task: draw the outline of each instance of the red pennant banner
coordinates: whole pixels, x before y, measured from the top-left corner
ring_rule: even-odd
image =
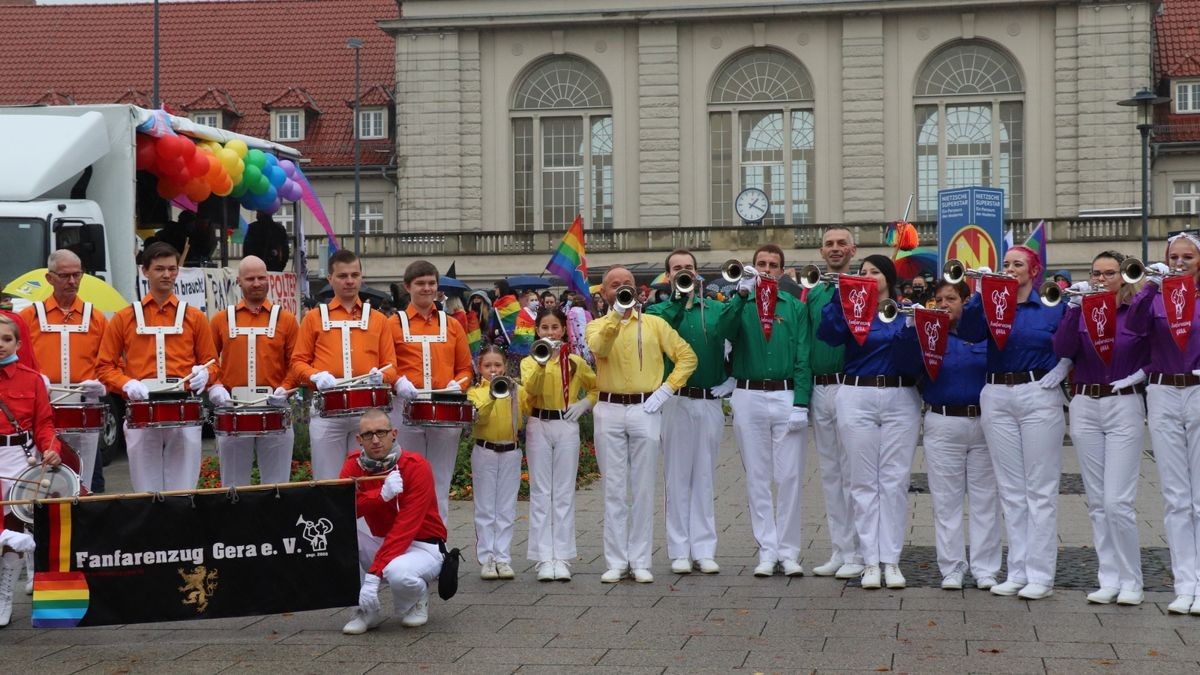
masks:
[[[914,320],[917,336],[926,370],[932,380],[937,380],[947,347],[950,319],[947,313],[917,307],[914,312]]]
[[[1111,364],[1115,346],[1117,301],[1115,292],[1089,294],[1083,296],[1081,309],[1084,323],[1093,346],[1097,354],[1106,366]]]
[[[852,334],[860,346],[864,344],[875,316],[878,299],[878,282],[874,278],[842,274],[838,279],[838,288],[844,316]]]
[[[771,337],[779,291],[778,279],[763,275],[758,278],[757,284],[756,299],[761,325],[765,339],[769,342]]]
[[[980,289],[985,318],[998,349],[1003,350],[1011,333],[1016,313],[1016,296],[1018,285],[1016,278],[986,275],[981,278]]]
[[[1161,287],[1166,318],[1173,338],[1181,351],[1185,351],[1190,337],[1195,303],[1196,287],[1192,274],[1164,277]]]

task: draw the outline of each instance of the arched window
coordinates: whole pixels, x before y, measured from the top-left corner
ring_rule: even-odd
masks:
[[[1018,218],[1023,215],[1024,183],[1023,154],[1023,86],[1018,68],[1008,55],[987,44],[979,42],[958,42],[935,53],[924,66],[917,80],[915,92],[917,219],[932,220],[937,216],[937,193],[939,189],[973,186],[999,187],[1005,189],[1005,217]]]
[[[715,226],[738,223],[733,204],[736,194],[747,187],[759,187],[771,197],[771,209],[763,222],[774,225],[810,223],[814,219],[815,135],[812,82],[806,70],[795,58],[778,50],[762,48],[736,54],[722,66],[713,83],[708,105],[710,138],[710,223]]]
[[[528,70],[518,84],[513,97],[510,114],[513,133],[513,225],[516,230],[561,230],[570,225],[578,213],[582,214],[585,226],[594,229],[611,229],[613,225],[613,133],[610,90],[603,76],[595,66],[575,56],[557,56],[540,62]]]

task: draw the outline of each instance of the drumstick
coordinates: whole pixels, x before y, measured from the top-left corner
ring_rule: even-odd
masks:
[[[55,386],[53,385],[48,387],[49,391],[58,392],[76,393],[80,392],[84,389],[82,385],[77,385]]]
[[[79,392],[68,392],[56,397],[49,402],[53,405],[57,403],[70,397],[77,394]]]
[[[371,373],[361,375],[343,379],[337,382],[338,386],[352,384],[370,377]],[[393,367],[390,363],[378,368],[379,373],[385,371]]]
[[[184,387],[188,381],[190,381],[195,374],[195,370],[193,372],[172,385],[165,388],[156,390],[150,393],[163,393]],[[211,359],[202,365],[201,368],[206,368],[214,364],[217,360]]]
[[[418,390],[418,393],[461,393],[465,391],[463,381],[469,379],[469,376],[451,381],[456,382],[460,385],[459,389],[444,388],[440,389],[422,389]]]
[[[23,479],[15,477],[10,477],[0,476],[0,480],[36,485],[40,487],[49,487],[50,483],[49,481],[44,479],[36,481],[32,480]]]
[[[269,394],[269,395],[256,399],[246,401],[234,399],[230,399],[230,402],[237,406],[253,406],[265,402],[275,394]],[[293,394],[298,391],[298,388],[292,388],[287,390],[286,391],[286,395],[290,397]]]

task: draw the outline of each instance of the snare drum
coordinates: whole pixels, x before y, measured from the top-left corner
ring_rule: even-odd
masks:
[[[203,423],[203,408],[200,400],[193,398],[182,398],[171,400],[131,401],[127,402],[126,423],[130,429],[155,428],[175,428],[199,426]]]
[[[89,403],[57,404],[52,406],[54,418],[54,428],[61,433],[77,433],[100,432],[103,428],[107,406],[104,402]]]
[[[80,495],[81,485],[78,474],[67,466],[47,467],[39,464],[28,468],[18,476],[18,481],[13,482],[7,498],[12,501],[50,499],[66,497],[75,497]],[[31,525],[34,521],[34,506],[30,504],[9,504],[9,510],[22,521]]]
[[[392,408],[392,389],[387,386],[349,386],[317,392],[315,399],[315,407],[321,418],[357,416],[372,408],[379,408],[390,412]]]
[[[406,401],[403,410],[405,422],[410,425],[432,427],[471,427],[475,421],[476,409],[464,394],[436,394],[429,398],[420,398],[410,401]]]
[[[245,407],[223,407],[215,409],[213,413],[213,427],[216,435],[231,437],[262,436],[284,433],[292,427],[292,412],[290,408],[270,406],[247,406]]]

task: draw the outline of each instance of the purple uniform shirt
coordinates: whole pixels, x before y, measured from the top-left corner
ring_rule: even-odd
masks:
[[[1147,336],[1150,347],[1150,359],[1145,369],[1147,373],[1180,374],[1191,374],[1193,370],[1200,368],[1200,332],[1197,328],[1197,319],[1200,315],[1200,301],[1193,310],[1192,330],[1185,350],[1180,350],[1170,332],[1160,290],[1157,285],[1147,283],[1131,302],[1126,321],[1126,328],[1133,333]]]
[[[1148,342],[1144,335],[1131,331],[1128,324],[1129,305],[1118,305],[1117,310],[1115,344],[1113,350],[1111,365],[1106,366],[1097,353],[1088,334],[1081,308],[1072,306],[1067,309],[1053,338],[1055,352],[1058,357],[1071,359],[1074,364],[1073,382],[1079,384],[1108,384],[1116,380],[1124,378],[1149,364]]]

